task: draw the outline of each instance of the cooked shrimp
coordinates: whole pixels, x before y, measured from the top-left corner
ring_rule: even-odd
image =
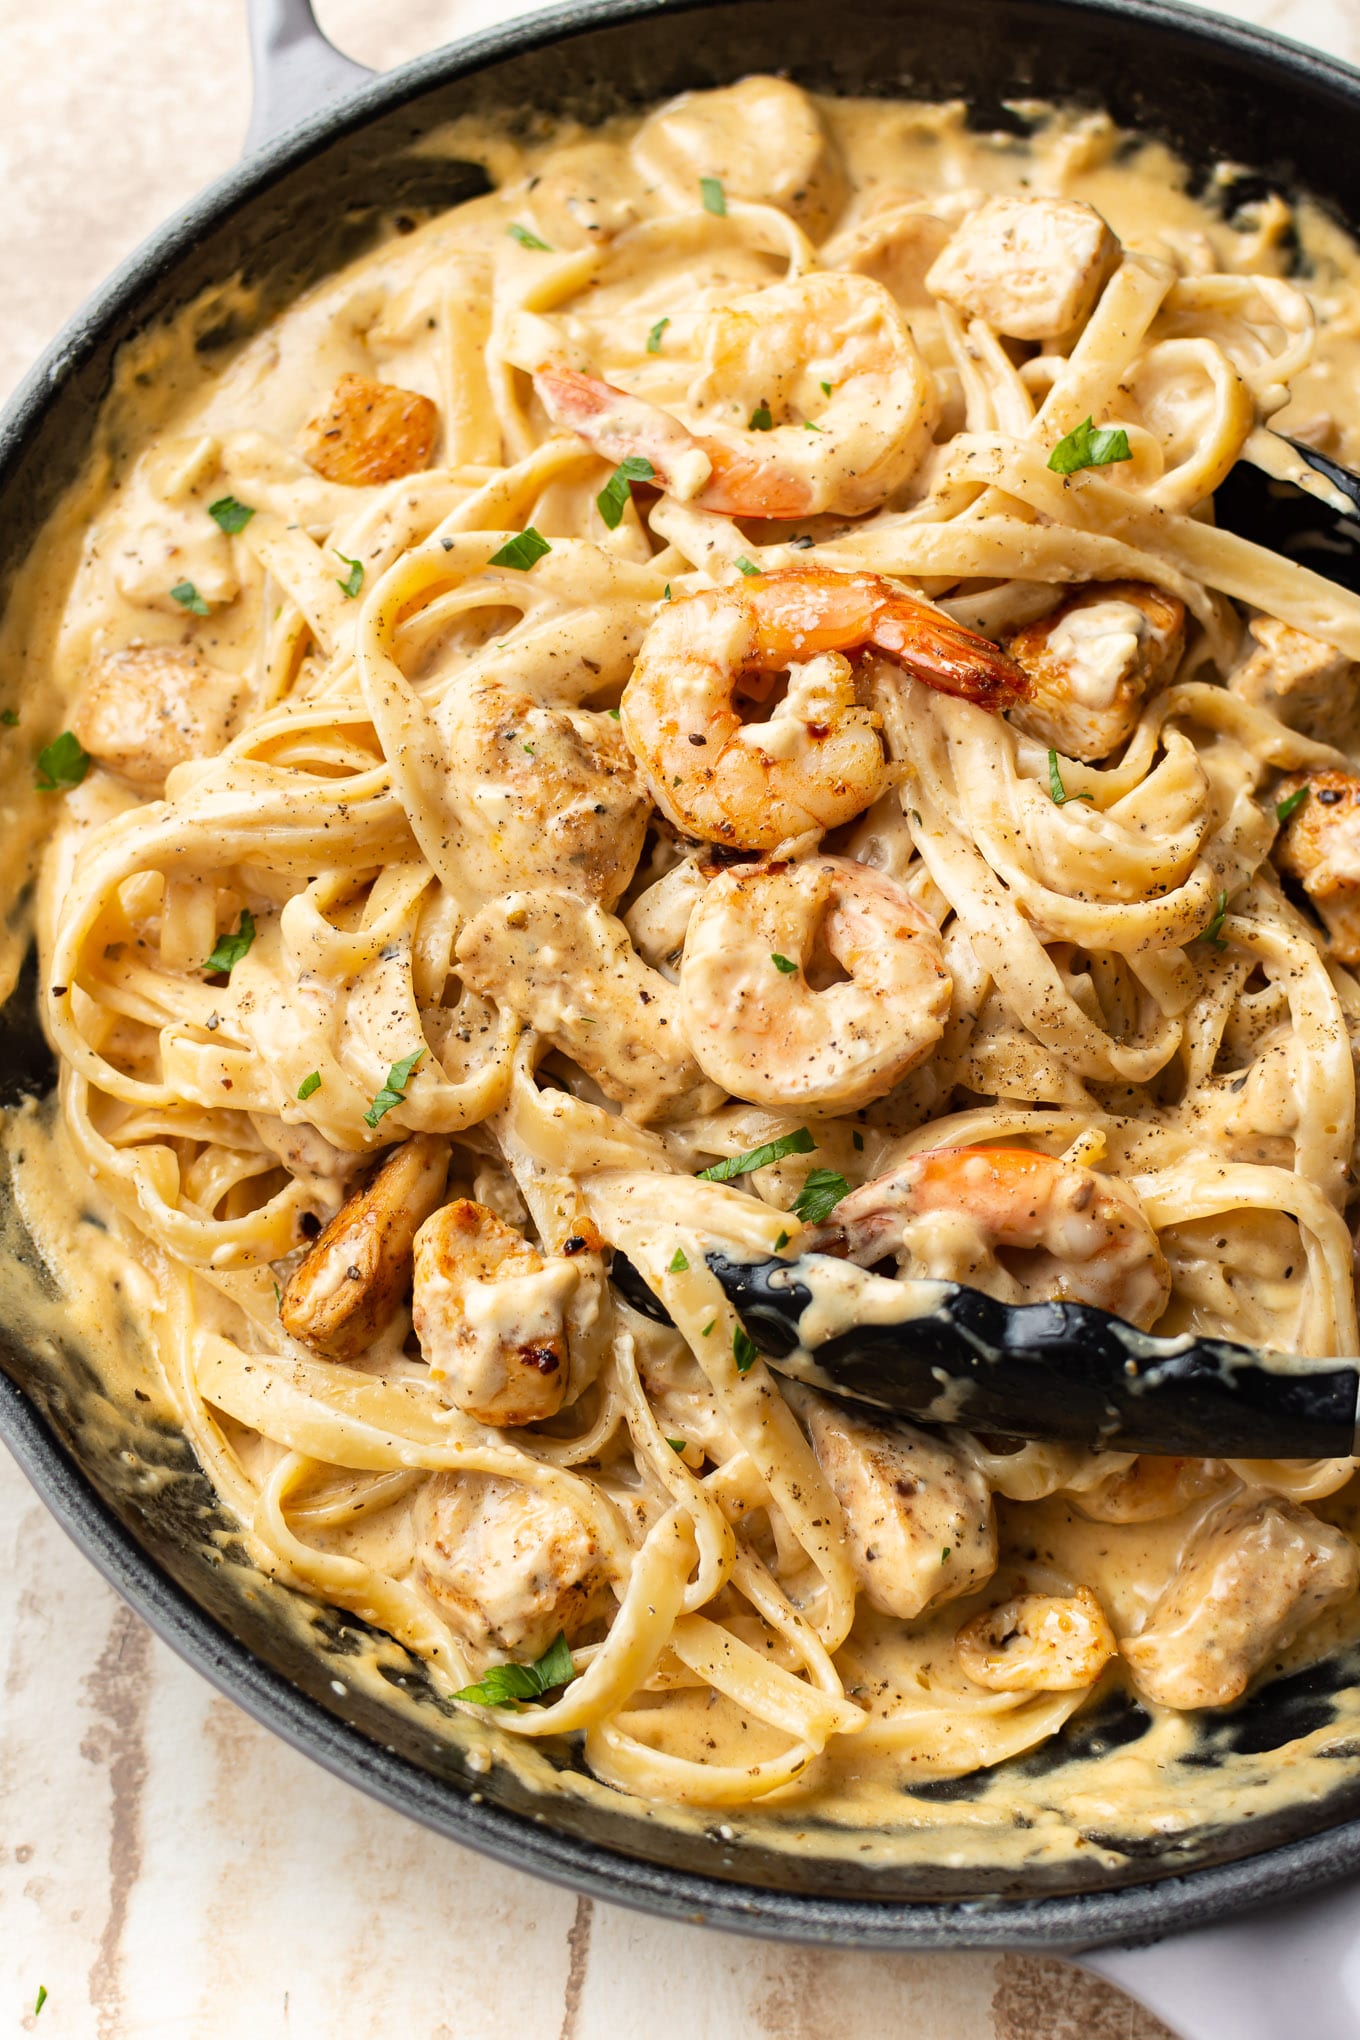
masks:
[[[1115,1639],[1098,1599],[1084,1586],[1069,1597],[1025,1592],[973,1618],[959,1630],[954,1645],[962,1669],[973,1682],[993,1691],[1070,1691],[1093,1684],[1116,1649]]]
[[[1057,1299],[1098,1306],[1145,1330],[1154,1324],[1170,1298],[1170,1274],[1156,1235],[1133,1192],[1115,1178],[1024,1149],[1000,1146],[981,1148],[940,1148],[909,1157],[899,1168],[847,1195],[827,1222],[801,1236],[805,1250],[839,1253],[866,1267],[895,1252],[913,1273],[965,1283],[1009,1303]]]
[[[361,1356],[391,1320],[409,1285],[415,1233],[443,1195],[448,1163],[447,1142],[419,1134],[391,1152],[371,1180],[346,1202],[290,1277],[279,1302],[279,1316],[286,1332],[330,1358],[347,1362]]]
[[[739,518],[793,519],[826,512],[855,517],[876,510],[912,475],[930,444],[934,388],[902,313],[885,288],[866,276],[817,272],[763,290],[714,312],[706,323],[702,373],[692,386],[685,419],[561,363],[544,363],[535,376],[535,388],[553,420],[576,433],[606,458],[644,457],[665,489],[702,509]]]
[[[1029,684],[1021,668],[995,646],[874,574],[795,568],[742,580],[741,585],[703,591],[664,605],[649,628],[622,700],[623,733],[645,772],[656,803],[676,826],[699,839],[763,850],[845,823],[873,803],[886,781],[877,714],[858,704],[849,653],[876,653],[933,687],[998,709],[1023,698]],[[751,692],[784,670],[790,672],[789,692],[766,723],[743,722],[734,698],[744,683]]]
[[[757,1104],[849,1112],[881,1097],[934,1050],[948,1016],[952,988],[936,926],[897,881],[845,859],[822,855],[790,866],[732,867],[715,878],[693,908],[686,935],[680,979],[682,1028],[696,1059],[707,1074],[735,1096]],[[847,976],[818,988],[838,965]]]
[[[577,1393],[598,1367],[602,1267],[598,1241],[581,1236],[577,1253],[547,1257],[488,1207],[460,1198],[433,1213],[415,1237],[412,1321],[432,1378],[446,1399],[486,1425],[524,1425],[555,1415],[572,1387]]]
[[[327,408],[308,423],[301,438],[301,451],[313,469],[330,481],[356,486],[386,482],[428,468],[438,431],[439,411],[427,396],[362,375],[347,372],[339,378]]]

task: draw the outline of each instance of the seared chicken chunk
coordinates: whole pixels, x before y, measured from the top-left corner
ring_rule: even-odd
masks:
[[[415,1242],[413,1322],[431,1376],[448,1400],[485,1424],[500,1426],[526,1425],[550,1416],[560,1409],[574,1375],[577,1388],[598,1362],[602,1267],[598,1239],[581,1238],[576,1253],[546,1257],[518,1231],[483,1205],[461,1198],[436,1211],[422,1226]]]
[[[1333,647],[1277,619],[1259,615],[1248,624],[1251,651],[1229,676],[1229,689],[1249,703],[1269,711],[1288,726],[1318,740],[1344,746],[1354,733],[1360,668]]]
[[[308,423],[302,435],[301,450],[312,468],[329,481],[357,486],[387,482],[429,467],[439,423],[437,406],[426,396],[352,372],[340,376],[327,408]]]
[[[991,197],[965,218],[927,275],[927,288],[968,317],[977,317],[1006,337],[1039,341],[1065,335],[1088,316],[1099,292],[1120,257],[1120,243],[1094,208],[1082,201],[1057,197],[1005,195]]]
[[[1034,683],[1029,698],[1010,712],[1010,721],[1024,732],[1068,757],[1089,762],[1103,759],[1125,742],[1135,727],[1145,698],[1170,681],[1184,648],[1185,605],[1148,584],[1133,582],[1092,583],[1068,597],[1046,616],[1008,637],[1006,647]]]
[[[927,1607],[972,1591],[994,1572],[997,1561],[996,1531],[989,1490],[982,1476],[940,1440],[898,1422],[871,1423],[820,1397],[808,1396],[803,1406],[813,1448],[845,1515],[848,1553],[869,1604],[886,1614],[912,1619]]]
[[[1225,1706],[1241,1696],[1252,1676],[1308,1623],[1327,1608],[1353,1595],[1360,1584],[1360,1556],[1343,1532],[1283,1498],[1249,1497],[1223,1503],[1201,1523],[1176,1572],[1139,1634],[1121,1640],[1120,1647],[1140,1691],[1155,1703],[1178,1709]]]
[[[465,983],[488,998],[502,998],[589,1074],[602,1091],[639,1121],[660,1117],[682,1104],[694,1110],[710,1109],[723,1095],[705,1079],[682,1034],[678,990],[639,959],[620,920],[566,890],[545,889],[512,893],[488,906],[464,929],[457,946],[458,967]]]
[[[1305,788],[1305,797],[1286,821],[1273,853],[1278,868],[1301,883],[1328,930],[1333,955],[1345,965],[1360,964],[1360,778],[1344,771],[1327,769],[1288,777],[1277,786],[1273,797],[1279,806]]]
[[[1094,1683],[1117,1647],[1099,1600],[1084,1586],[1070,1596],[1026,1592],[979,1615],[960,1629],[954,1643],[962,1670],[977,1684],[994,1691],[1071,1691]]]
[[[561,1631],[572,1641],[609,1607],[611,1600],[598,1547],[591,1529],[568,1505],[531,1486],[494,1476],[464,1473],[437,1476],[426,1483],[415,1506],[416,1576],[456,1633],[479,1653],[507,1653],[522,1661],[539,1657]]]
[[[159,793],[171,768],[189,759],[213,756],[227,740],[244,690],[241,681],[206,664],[187,646],[141,646],[103,655],[93,662],[72,717],[72,730],[91,757],[142,791]]]
[[[413,1245],[418,1229],[443,1196],[448,1162],[446,1142],[419,1134],[395,1149],[364,1187],[349,1198],[290,1277],[279,1302],[279,1316],[287,1333],[329,1358],[346,1362],[360,1357],[393,1317],[411,1281]]]

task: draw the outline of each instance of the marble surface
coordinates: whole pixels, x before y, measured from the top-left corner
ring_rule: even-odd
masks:
[[[0,1450],[0,2033],[36,2030],[60,2040],[146,2040],[165,2034],[236,2040],[278,2035],[360,2040],[392,2026],[423,2040],[614,2040],[664,2005],[667,2034],[685,2040],[855,2040],[908,2026],[918,2040],[1167,2040],[1167,2029],[1107,1984],[1056,1961],[993,1956],[868,1956],[779,1948],[655,1921],[581,1899],[470,1855],[367,1800],[261,1730],[155,1641],[66,1541]],[[0,133],[0,392],[4,392],[97,280],[187,195],[231,163],[246,127],[249,74],[241,0],[0,0],[6,75]],[[336,43],[359,60],[384,67],[517,10],[497,0],[320,0],[317,12]],[[1360,61],[1360,0],[1233,0],[1226,11]]]

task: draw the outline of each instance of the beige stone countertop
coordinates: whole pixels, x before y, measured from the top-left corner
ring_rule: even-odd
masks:
[[[1023,2040],[1166,2040],[1166,2029],[1110,1987],[1057,1961],[982,1955],[864,1955],[777,1946],[665,1923],[585,1900],[474,1856],[367,1799],[262,1730],[157,1642],[70,1545],[0,1450],[0,2036],[35,2029],[47,2039],[360,2040],[391,2031],[418,2040],[619,2040],[650,2028],[677,2040]],[[6,391],[103,274],[189,194],[227,168],[239,150],[248,108],[248,65],[242,0],[0,0],[4,73],[0,142],[0,392]],[[320,0],[317,12],[338,46],[382,68],[520,10],[503,0]],[[1235,0],[1220,9],[1360,61],[1360,0]]]

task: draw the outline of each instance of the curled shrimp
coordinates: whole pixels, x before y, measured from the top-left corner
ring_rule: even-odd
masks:
[[[706,1073],[733,1095],[758,1104],[848,1112],[879,1098],[930,1054],[944,1030],[952,989],[937,928],[897,881],[848,860],[824,855],[787,867],[733,867],[714,879],[693,910],[687,930],[680,980],[683,1028],[693,1054]],[[846,975],[842,982],[828,982],[838,965]]]
[[[702,840],[766,850],[845,823],[874,802],[886,782],[877,714],[859,703],[849,653],[877,653],[936,689],[999,709],[1023,698],[1029,685],[1023,670],[995,646],[877,575],[792,567],[677,599],[663,607],[649,628],[621,704],[623,733],[647,777],[654,801],[677,827]],[[774,675],[790,672],[788,692],[767,723],[743,722],[734,699],[738,691],[767,692]]]
[[[702,375],[692,384],[683,418],[571,367],[547,362],[535,373],[535,387],[550,416],[611,460],[643,456],[667,491],[706,510],[739,517],[791,520],[825,512],[855,517],[875,510],[912,475],[929,446],[934,388],[900,309],[884,286],[862,275],[819,272],[772,286],[712,313],[705,326]]]
[[[893,1253],[914,1273],[965,1283],[1010,1304],[1055,1299],[1095,1305],[1146,1331],[1158,1320],[1170,1296],[1170,1273],[1155,1232],[1133,1192],[1117,1180],[1088,1168],[1014,1146],[941,1148],[910,1156],[899,1168],[847,1195],[830,1219],[804,1237],[807,1250],[842,1254],[866,1267]]]

